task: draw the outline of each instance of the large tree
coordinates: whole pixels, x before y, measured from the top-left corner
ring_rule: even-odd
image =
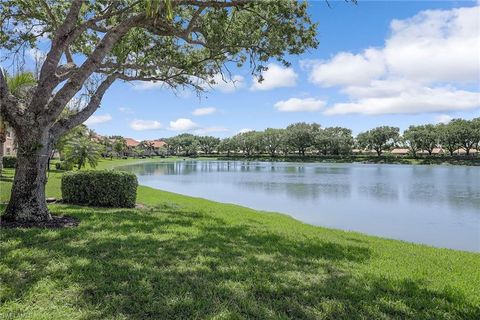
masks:
[[[395,127],[387,126],[380,126],[359,134],[357,137],[357,142],[361,147],[375,150],[378,156],[380,157],[384,151],[393,148],[397,143],[399,139],[399,128]]]
[[[32,87],[28,99],[21,101],[10,92],[6,83],[4,73],[0,71],[0,112],[12,126],[18,138],[17,166],[10,200],[3,219],[18,221],[39,221],[51,219],[45,201],[46,168],[48,156],[56,141],[68,131],[86,120],[98,109],[105,93],[116,80],[133,81],[158,81],[171,88],[186,87],[202,90],[220,74],[227,76],[224,71],[226,66],[247,64],[256,76],[260,75],[271,57],[286,64],[285,55],[299,54],[318,44],[315,39],[316,25],[311,22],[305,3],[294,1],[212,0],[100,0],[96,1],[74,0],[3,0],[0,4],[0,50],[15,53],[48,41],[50,45],[39,71],[37,84]],[[83,108],[66,118],[59,118],[66,105],[83,92],[89,97]]]
[[[282,144],[284,137],[285,133],[285,129],[268,128],[264,131],[263,131],[261,135],[263,139],[262,139],[266,150],[270,155],[271,157],[275,157],[276,154],[280,148]]]
[[[465,150],[467,156],[470,155],[470,151],[478,142],[478,133],[476,132],[474,122],[462,119],[454,119],[447,125],[453,127],[453,133],[456,137],[461,147],[461,148]]]
[[[311,147],[314,141],[315,135],[320,131],[320,125],[314,123],[310,124],[303,122],[289,125],[286,129],[287,140],[292,149],[297,149],[300,156],[305,156],[305,152],[307,148]]]
[[[14,96],[19,99],[25,99],[25,95],[28,94],[29,90],[31,86],[35,85],[36,81],[33,74],[28,72],[23,72],[10,76],[6,76],[5,79],[7,87],[10,93]],[[0,112],[0,174],[2,173],[3,165],[3,158],[4,144],[6,140],[7,136],[7,124],[4,119]]]
[[[212,154],[214,150],[218,149],[217,148],[220,143],[220,139],[212,136],[201,136],[197,138],[199,145],[199,146],[203,153],[206,154]]]

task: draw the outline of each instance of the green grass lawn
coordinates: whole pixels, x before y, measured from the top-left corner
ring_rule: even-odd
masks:
[[[105,209],[60,205],[50,206],[54,214],[76,216],[82,221],[78,228],[72,229],[49,230],[35,229],[0,230],[0,319],[287,319],[480,319],[480,254],[430,247],[307,225],[283,215],[256,211],[238,206],[218,203],[157,190],[140,186],[137,201],[145,205],[144,209]],[[48,184],[48,195],[59,197],[60,172],[51,172]],[[1,183],[0,199],[6,200],[12,171],[8,169]],[[99,167],[104,168],[135,161],[103,161]]]

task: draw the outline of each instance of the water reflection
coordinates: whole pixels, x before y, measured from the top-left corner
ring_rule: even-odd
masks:
[[[263,210],[283,212],[307,223],[359,231],[381,236],[465,250],[480,251],[480,169],[471,167],[447,166],[370,165],[352,164],[318,164],[227,161],[179,161],[167,163],[151,163],[127,166],[121,169],[136,173],[141,184],[169,191],[225,202],[235,203]]]

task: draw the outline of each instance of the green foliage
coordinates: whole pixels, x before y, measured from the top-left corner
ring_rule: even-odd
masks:
[[[434,148],[438,146],[439,142],[439,136],[438,127],[430,124],[427,125],[411,126],[403,132],[403,139],[407,144],[409,148],[412,155],[416,156],[417,152],[422,151],[427,151],[430,155]]]
[[[286,130],[285,129],[281,129],[267,128],[266,130],[260,133],[261,141],[264,145],[265,150],[273,157],[274,157],[285,141]]]
[[[205,154],[212,154],[214,150],[218,149],[218,147],[220,143],[220,139],[212,136],[202,136],[197,138],[199,146],[199,147],[203,152]]]
[[[7,76],[7,86],[11,94],[19,98],[24,98],[25,92],[26,94],[27,89],[36,84],[36,80],[32,72],[21,72],[12,76]]]
[[[130,208],[135,206],[136,198],[136,193],[138,184],[136,176],[133,174],[120,171],[114,171],[104,170],[102,171],[83,171],[66,173],[62,176],[61,185],[62,197],[63,201],[67,203],[89,205],[89,206],[112,207],[121,207]]]
[[[304,156],[306,149],[312,146],[314,141],[315,135],[320,131],[320,125],[315,123],[309,124],[303,122],[290,125],[286,128],[287,137],[287,141],[293,149],[296,149],[300,155]]]
[[[3,162],[3,167],[6,168],[15,168],[17,160],[18,159],[14,156],[4,156],[2,160]]]
[[[458,144],[465,150],[468,156],[470,150],[478,143],[479,138],[475,129],[474,124],[470,121],[462,119],[454,119],[446,126],[449,126],[453,129],[449,132],[456,137]]]
[[[58,229],[1,229],[0,253],[0,275],[2,287],[0,291],[0,318],[77,320],[82,319],[144,319],[155,318],[176,319],[398,319],[477,319],[480,312],[480,258],[479,254],[431,247],[304,224],[284,215],[261,212],[238,206],[213,202],[140,186],[138,190],[138,202],[144,204],[145,209],[117,209],[78,207],[67,205],[50,205],[52,214],[73,216],[81,220],[79,227]],[[58,173],[52,173],[49,178],[49,196],[59,196]],[[123,165],[137,160],[108,160],[101,163]]]
[[[378,156],[381,156],[382,152],[391,148],[395,147],[400,137],[399,132],[399,128],[395,127],[386,126],[382,126],[367,131],[359,134],[357,137],[357,142],[361,147],[376,151]]]
[[[74,164],[70,162],[66,161],[60,161],[55,164],[56,171],[57,170],[65,171],[69,171],[73,170]]]
[[[157,78],[162,79],[171,74],[172,67],[180,72],[165,83],[172,87],[191,85],[200,90],[205,88],[204,82],[210,82],[214,75],[224,70],[224,64],[231,63],[250,66],[258,76],[272,58],[287,65],[286,56],[304,53],[309,48],[315,48],[318,44],[316,37],[317,24],[313,23],[307,10],[308,2],[290,1],[205,1],[144,0],[140,1],[131,0],[113,1],[84,1],[81,13],[78,18],[77,27],[98,19],[93,28],[86,28],[75,40],[69,48],[74,57],[80,59],[90,55],[99,45],[105,32],[96,31],[115,29],[127,21],[133,21],[135,17],[142,17],[141,21],[130,25],[125,33],[107,54],[105,61],[114,61],[121,66],[108,71],[111,72],[129,70],[143,79]],[[37,0],[5,0],[0,3],[0,11],[2,15],[0,33],[0,49],[6,49],[13,52],[21,48],[34,48],[46,37],[53,40],[68,12],[72,2],[67,0],[42,1],[40,6]],[[107,14],[108,18],[100,18]]]
[[[259,132],[253,131],[249,131],[247,132],[243,132],[236,135],[232,137],[232,139],[238,150],[239,150],[246,156],[250,156],[254,151],[259,149],[260,147],[261,142],[259,140],[260,136]]]
[[[124,155],[127,149],[127,145],[126,140],[122,137],[117,137],[113,138],[115,139],[112,145],[113,151],[115,151],[117,155],[119,157]]]
[[[88,128],[84,125],[80,125],[72,129],[60,138],[55,145],[55,149],[59,152],[61,157],[64,158],[67,150],[67,145],[71,143],[74,140],[78,139],[87,138],[88,136]]]
[[[95,168],[101,155],[103,148],[102,146],[92,141],[87,137],[80,137],[74,138],[68,142],[65,148],[65,161],[71,164],[76,165],[79,170],[88,163],[91,167]]]
[[[439,124],[437,127],[437,132],[440,144],[453,155],[456,150],[460,148],[464,149],[467,155],[469,155],[472,148],[479,148],[480,136],[480,118],[476,118],[472,120],[454,119],[446,124]]]
[[[346,128],[338,127],[328,127],[328,128],[317,130],[314,136],[313,142],[312,144],[316,147],[318,151],[324,155],[330,154],[333,155],[345,155],[350,154],[354,143],[354,141],[351,130]]]
[[[226,139],[222,139],[218,147],[218,151],[221,152],[226,153],[229,157],[231,152],[235,152],[237,148],[236,147],[235,141],[231,138],[224,138]]]
[[[198,150],[200,144],[197,137],[191,134],[185,133],[168,139],[166,141],[172,154],[178,155],[193,156],[197,154]]]

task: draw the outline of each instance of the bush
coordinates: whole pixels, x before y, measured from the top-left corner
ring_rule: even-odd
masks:
[[[128,172],[104,170],[102,171],[83,171],[66,173],[62,176],[61,187],[63,201],[67,203],[106,207],[118,207],[131,208],[135,206],[136,198],[136,194],[138,183],[135,175]]]
[[[59,161],[61,162],[57,162],[55,165],[56,170],[70,171],[73,170],[73,164],[69,162],[65,161]]]
[[[16,162],[16,157],[14,156],[4,156],[2,162],[3,160],[3,167],[6,168],[15,168]]]

